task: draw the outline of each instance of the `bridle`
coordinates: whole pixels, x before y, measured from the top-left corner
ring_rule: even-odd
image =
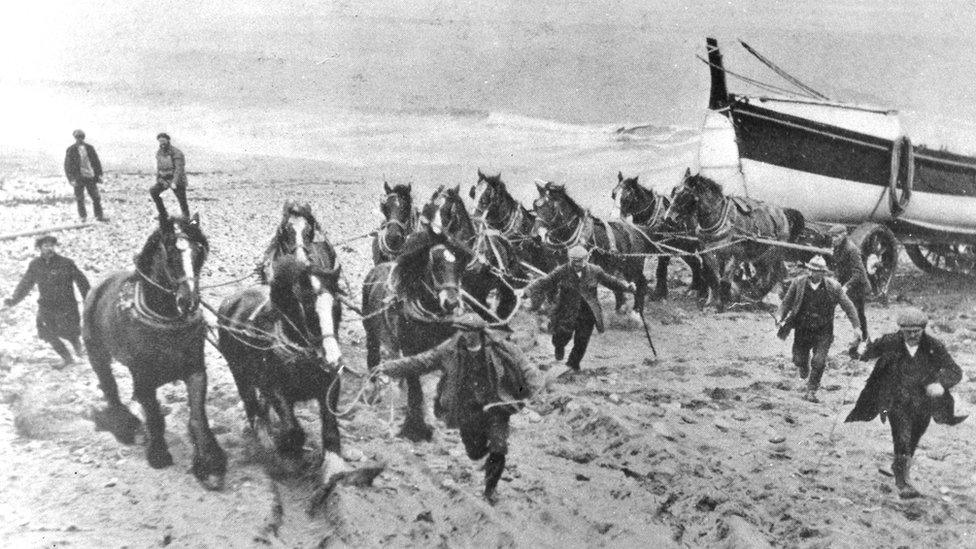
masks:
[[[382,253],[388,257],[392,257],[397,254],[397,250],[394,250],[387,242],[387,236],[391,227],[397,227],[404,233],[404,237],[412,231],[416,225],[417,218],[417,214],[416,210],[410,209],[406,222],[397,219],[389,217],[389,212],[394,205],[399,207],[402,211],[404,204],[399,194],[393,192],[385,194],[381,209],[386,219],[380,226],[377,233],[377,242]],[[394,201],[394,204],[390,204],[391,197]]]
[[[533,203],[537,218],[547,230],[542,239],[544,243],[552,247],[564,248],[573,246],[583,240],[583,230],[586,223],[585,216],[572,216],[557,225],[553,226],[556,220],[562,218],[563,214],[562,210],[556,206],[552,205],[552,200],[547,189],[545,196],[540,196]],[[560,242],[553,240],[551,235],[560,230],[569,228],[575,220],[577,226],[572,230],[571,235],[567,240]],[[540,208],[543,205],[549,203],[551,208],[556,209],[556,214],[549,220],[545,219]]]

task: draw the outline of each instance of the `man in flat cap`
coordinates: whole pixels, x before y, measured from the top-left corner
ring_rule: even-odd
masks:
[[[785,340],[791,330],[795,330],[792,348],[792,359],[802,379],[808,379],[804,399],[813,402],[818,402],[816,395],[825,369],[828,353],[834,337],[834,315],[837,305],[841,306],[850,321],[859,342],[861,329],[855,306],[844,292],[839,281],[827,276],[830,272],[824,258],[818,255],[812,258],[806,265],[808,273],[798,277],[792,281],[781,303],[777,317],[779,328],[778,337]]]
[[[160,218],[167,218],[167,211],[160,195],[165,189],[172,189],[177,198],[183,216],[189,219],[190,213],[186,195],[187,183],[184,154],[170,143],[170,137],[166,132],[162,132],[157,135],[159,146],[156,154],[157,168],[157,175],[155,184],[150,188],[150,194],[157,208]]]
[[[80,318],[72,284],[77,285],[82,297],[86,296],[90,287],[88,280],[72,260],[56,253],[57,239],[49,234],[38,238],[34,244],[40,251],[40,255],[29,263],[27,271],[10,297],[3,301],[4,307],[11,307],[25,298],[36,283],[39,291],[38,308],[36,322],[38,337],[49,343],[63,360],[63,367],[72,364],[73,358],[61,339],[69,340],[77,355],[81,353],[80,340]]]
[[[510,341],[506,330],[490,328],[477,314],[468,313],[453,318],[455,334],[434,348],[419,354],[382,363],[379,372],[392,377],[419,376],[439,369],[442,373],[437,389],[434,410],[436,416],[443,419],[449,428],[459,428],[462,442],[470,459],[477,460],[487,456],[484,466],[485,474],[484,497],[493,503],[495,489],[505,467],[509,432],[509,417],[523,408],[526,402],[542,385],[541,377],[516,344]]]
[[[835,225],[828,232],[832,240],[833,251],[832,258],[837,280],[841,284],[847,295],[855,306],[861,327],[862,340],[867,341],[869,338],[867,322],[865,314],[865,300],[871,289],[871,285],[859,249],[849,238],[846,228],[841,225]]]
[[[897,320],[899,329],[867,344],[859,360],[878,359],[854,407],[845,421],[870,421],[880,415],[882,422],[889,419],[894,449],[893,471],[900,498],[914,498],[920,495],[911,483],[910,472],[914,452],[931,419],[940,424],[956,425],[968,417],[954,415],[954,400],[948,390],[961,380],[962,372],[941,342],[925,332],[928,317],[919,309],[911,308],[901,313]]]
[[[578,245],[571,248],[568,252],[569,261],[553,270],[550,274],[531,283],[525,290],[526,294],[532,296],[546,295],[554,288],[557,292],[555,302],[551,315],[552,341],[556,360],[563,360],[564,350],[569,341],[573,339],[573,347],[566,362],[567,366],[574,371],[578,371],[594,327],[601,333],[605,330],[602,309],[597,296],[597,287],[601,284],[615,291],[632,292],[636,289],[634,284],[609,275],[600,267],[588,262],[588,253],[586,249]]]
[[[85,131],[78,129],[73,132],[75,143],[68,147],[65,154],[64,169],[67,178],[73,188],[77,206],[78,215],[82,222],[87,221],[87,212],[84,195],[86,189],[91,199],[95,217],[99,221],[107,221],[103,214],[100,195],[97,185],[101,180],[103,172],[100,160],[93,146],[85,142]]]

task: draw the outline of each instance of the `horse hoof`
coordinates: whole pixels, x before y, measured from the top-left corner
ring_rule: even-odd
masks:
[[[150,449],[147,453],[147,460],[150,466],[155,469],[161,469],[173,465],[173,459],[171,454],[166,449],[158,450]]]
[[[224,476],[221,474],[209,474],[201,477],[197,477],[201,485],[206,489],[210,491],[221,491],[224,486]]]
[[[374,480],[385,468],[385,464],[375,462],[359,469],[342,471],[331,476],[327,479],[323,479],[323,483],[313,492],[306,511],[310,517],[314,516],[317,509],[325,505],[330,495],[338,485],[342,485],[358,487],[371,487]]]
[[[433,436],[433,428],[426,424],[420,425],[406,425],[399,431],[399,436],[413,442],[428,442],[432,440]]]
[[[97,431],[108,431],[121,443],[130,445],[135,443],[136,434],[139,430],[141,426],[140,420],[127,409],[124,407],[109,407],[99,410],[92,410],[92,417]]]

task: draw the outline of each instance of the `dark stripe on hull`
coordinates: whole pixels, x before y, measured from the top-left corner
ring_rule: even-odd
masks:
[[[740,154],[743,158],[823,176],[881,186],[889,184],[892,141],[871,135],[860,133],[763,108],[737,97],[730,106]],[[976,196],[976,159],[943,151],[932,150],[921,147],[912,147],[915,155],[914,190],[921,192],[959,196]],[[903,156],[902,170],[906,169]]]
[[[832,126],[762,108],[742,101],[731,104],[731,113],[741,157],[773,165],[829,177],[882,186],[887,186],[889,181],[892,141],[853,132]]]

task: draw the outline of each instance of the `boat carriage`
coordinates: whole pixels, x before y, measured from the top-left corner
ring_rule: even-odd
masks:
[[[753,95],[729,93],[726,81],[726,71],[716,39],[706,39],[711,78],[711,92],[698,155],[698,171],[722,184],[727,194],[742,195],[801,211],[815,229],[810,236],[812,243],[825,242],[817,227],[825,223],[847,225],[862,251],[877,295],[885,292],[897,266],[899,242],[916,265],[926,272],[945,271],[976,275],[976,158],[915,145],[904,131],[896,110],[832,101],[793,78],[743,43],[744,47],[793,84],[800,92]]]

